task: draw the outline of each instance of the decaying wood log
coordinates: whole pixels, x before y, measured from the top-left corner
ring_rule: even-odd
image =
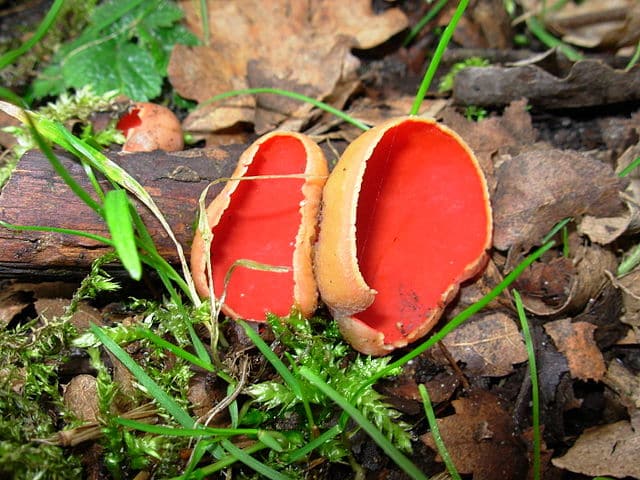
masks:
[[[178,239],[188,254],[198,207],[198,198],[206,186],[214,179],[230,176],[244,145],[232,147],[197,149],[176,153],[157,152],[125,155],[117,153],[108,154],[109,158],[118,163],[145,187],[167,219]],[[24,156],[0,195],[0,219],[15,225],[35,225],[68,228],[108,236],[106,227],[98,215],[75,196],[59,176],[55,173],[48,160],[38,151],[31,151]],[[26,231],[15,231],[0,227],[0,278],[15,278],[35,276],[42,280],[47,279],[74,276],[74,273],[85,273],[94,259],[108,251],[108,247],[96,241],[72,235]],[[139,211],[157,245],[159,253],[171,263],[177,263],[178,258],[173,244],[159,223],[145,207],[140,207]],[[81,185],[91,188],[81,165],[71,158],[59,155],[62,162]],[[215,195],[224,185],[220,184],[211,187],[210,195]],[[107,180],[101,180],[104,187],[108,188]]]

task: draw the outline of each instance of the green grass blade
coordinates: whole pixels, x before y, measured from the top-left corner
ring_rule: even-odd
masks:
[[[291,388],[296,394],[302,395],[302,390],[301,385],[284,363],[280,359],[271,349],[255,330],[246,322],[242,320],[238,320],[238,322],[242,327],[246,334],[259,350],[271,364],[282,378]]]
[[[540,420],[540,407],[537,366],[535,356],[534,346],[525,312],[519,292],[513,288],[512,292],[521,326],[527,352],[528,356],[529,370],[532,392],[532,416],[533,438],[533,476],[534,480],[539,480],[541,477],[541,443]]]
[[[237,428],[239,424],[239,411],[238,404],[237,400],[235,400],[229,404],[228,410],[231,423],[233,428]],[[236,383],[229,383],[227,386],[227,396],[233,395],[237,385]]]
[[[168,413],[172,415],[177,422],[185,428],[194,428],[195,422],[188,413],[163,390],[157,384],[135,361],[131,358],[127,352],[123,349],[104,332],[103,329],[94,324],[90,324],[90,330],[117,359],[134,375],[136,379],[147,391]]]
[[[640,41],[638,41],[634,52],[624,70],[627,71],[631,70],[638,62],[640,59]]]
[[[173,302],[179,305],[182,303],[182,298],[176,291],[171,282],[175,282],[188,297],[190,293],[188,285],[185,281],[171,265],[159,254],[152,238],[138,211],[133,206],[130,210],[137,236],[136,241],[140,251],[143,262],[148,265],[156,271],[167,290]]]
[[[572,217],[568,217],[559,222],[555,225],[552,228],[542,240],[542,243],[545,243],[549,241],[560,231],[570,222],[574,220],[573,219]]]
[[[434,18],[435,18],[445,5],[447,4],[448,0],[438,0],[438,2],[430,8],[426,15],[424,15],[421,19],[410,31],[403,42],[403,46],[407,46],[417,35],[424,27],[428,23]]]
[[[258,436],[262,431],[258,429],[235,429],[207,427],[197,428],[179,428],[163,425],[158,425],[141,422],[125,418],[120,417],[115,419],[117,423],[129,428],[149,433],[160,435],[184,437],[196,437],[219,436],[230,437],[240,435]]]
[[[622,178],[627,176],[636,168],[640,165],[640,156],[639,156],[632,162],[629,165],[619,172],[618,176]]]
[[[200,358],[169,342],[146,328],[139,328],[138,331],[139,335],[149,340],[159,347],[168,350],[178,357],[179,357],[190,363],[210,372],[214,372],[214,367],[208,359],[204,361]]]
[[[135,240],[133,224],[130,211],[130,204],[125,191],[120,189],[107,191],[104,204],[105,220],[110,231],[115,249],[123,265],[133,280],[140,280],[142,276],[142,265]]]
[[[45,17],[38,27],[35,33],[30,37],[19,47],[0,56],[0,69],[4,68],[15,61],[19,57],[28,51],[37,43],[38,43],[51,27],[64,4],[64,0],[55,0],[51,6]]]
[[[226,450],[234,457],[238,460],[270,480],[290,480],[290,477],[274,470],[263,463],[257,460],[245,451],[237,447],[231,442],[228,440],[223,440],[221,444],[225,450]]]
[[[209,17],[209,13],[206,0],[200,0],[199,5],[201,21],[201,26],[202,28],[204,45],[208,47],[210,44],[210,32]]]
[[[286,463],[294,463],[301,460],[318,447],[342,433],[342,430],[339,425],[334,425],[331,429],[327,430],[313,440],[302,447],[294,451],[286,457]]]
[[[113,246],[113,242],[108,238],[99,235],[77,230],[57,227],[41,226],[16,225],[0,220],[0,226],[9,229],[19,231],[36,231],[57,233],[78,236],[91,239],[105,244],[109,246]]]
[[[57,157],[47,142],[52,141],[48,135],[40,129],[34,117],[21,110],[20,109],[18,118],[22,120],[29,128],[40,150],[47,158],[56,172],[73,192],[77,196],[88,206],[102,217],[104,217],[104,213],[100,204],[94,200],[91,196],[70,174]],[[0,107],[2,110],[11,115],[6,109]],[[12,105],[13,108],[18,108]]]
[[[537,18],[533,16],[526,19],[527,28],[543,43],[550,48],[555,48],[563,54],[570,60],[576,62],[584,58],[580,52],[555,37],[548,32]]]
[[[5,87],[0,87],[0,97],[10,101],[12,104],[19,105],[25,108],[28,106],[24,99],[20,97],[10,90]]]
[[[635,246],[629,254],[624,257],[619,266],[617,272],[617,276],[620,277],[625,275],[632,271],[640,262],[640,245]]]
[[[434,77],[443,55],[459,21],[463,14],[470,0],[461,0],[450,21],[443,33],[437,46],[432,59],[426,71],[420,86],[416,94],[414,102],[410,111],[410,115],[417,115],[427,92]]]
[[[418,385],[419,392],[422,398],[426,417],[430,426],[432,436],[442,459],[445,464],[450,475],[455,480],[462,480],[450,456],[440,433],[434,411],[426,388],[423,383]]]
[[[312,371],[308,368],[303,366],[299,369],[300,374],[324,393],[328,397],[342,408],[384,451],[409,477],[415,480],[427,480],[426,476],[383,435],[359,410]]]
[[[88,179],[100,201],[104,203],[105,194],[92,168],[86,162],[82,161],[82,166]]]
[[[619,266],[617,272],[618,277],[625,275],[633,270],[640,262],[640,245],[639,245],[632,249],[630,253],[624,257]],[[619,177],[623,178],[627,176],[636,168],[640,165],[640,155],[626,167],[618,173]],[[639,50],[640,48],[640,42],[639,44]]]
[[[308,103],[329,113],[365,131],[371,128],[364,123],[352,117],[346,113],[340,110],[314,98],[296,92],[275,88],[263,87],[253,88],[229,91],[212,97],[200,104],[200,108],[210,103],[237,96],[252,94],[274,94],[283,96],[294,99],[299,101]]]
[[[299,381],[280,359],[271,349],[254,329],[244,321],[238,320],[247,335],[289,386],[296,396],[302,403],[306,414],[310,429],[313,429],[315,425],[308,402],[303,393],[302,387]]]
[[[230,454],[211,465],[194,470],[192,472],[189,476],[185,476],[179,477],[184,480],[202,479],[212,474],[230,466],[240,460],[237,456]],[[241,450],[244,454],[248,456],[261,450],[269,448],[261,442],[256,442],[256,443],[246,448]],[[200,448],[200,452],[205,449],[209,449],[212,445],[205,445]]]
[[[195,331],[192,324],[189,322],[187,326],[191,341],[197,356],[204,363],[208,363],[211,367],[213,372],[214,365],[211,363],[211,359],[205,345]]]

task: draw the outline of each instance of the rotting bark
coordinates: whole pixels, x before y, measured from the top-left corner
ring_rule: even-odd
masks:
[[[109,157],[137,179],[153,198],[187,253],[193,236],[200,194],[212,180],[231,175],[243,145],[217,148],[196,149],[180,153],[157,152],[124,155],[110,152]],[[0,219],[11,224],[48,226],[79,230],[108,237],[107,228],[101,218],[75,195],[55,172],[47,159],[38,151],[31,151],[24,156],[0,195]],[[0,278],[27,278],[35,276],[50,278],[72,278],[84,274],[94,259],[107,252],[110,248],[98,242],[78,236],[44,232],[15,231],[0,227]],[[145,207],[139,209],[160,254],[171,263],[178,263],[176,250],[170,239],[157,220]],[[61,162],[84,188],[91,188],[81,165],[68,157],[59,154]],[[210,188],[210,198],[222,189],[223,182]],[[101,179],[102,187],[109,188],[108,181]]]

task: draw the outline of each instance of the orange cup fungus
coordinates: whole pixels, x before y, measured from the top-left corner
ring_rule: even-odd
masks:
[[[125,142],[122,149],[123,152],[148,152],[156,150],[173,151],[179,151],[183,149],[184,143],[182,130],[179,120],[169,108],[148,102],[138,102],[131,106],[128,112],[120,118],[116,126],[125,136]]]
[[[208,223],[212,230],[212,239],[209,251],[200,232],[196,233],[191,250],[191,270],[198,293],[203,297],[209,297],[207,256],[211,255],[214,294],[220,298],[225,288],[225,277],[235,264],[227,286],[222,311],[230,317],[256,321],[265,321],[266,312],[286,317],[293,306],[306,316],[310,316],[317,307],[317,289],[312,266],[312,251],[316,238],[321,193],[328,174],[328,167],[324,156],[317,144],[302,134],[283,132],[274,132],[263,136],[251,145],[241,156],[232,177],[207,208]],[[289,267],[286,272],[250,269],[236,262],[243,259],[269,265]],[[297,177],[282,178],[289,174]]]
[[[365,354],[382,355],[422,337],[436,324],[445,306],[457,293],[460,283],[479,272],[485,264],[491,242],[492,218],[486,181],[475,157],[467,145],[456,133],[432,120],[415,117],[403,117],[389,120],[363,134],[348,146],[333,170],[324,188],[319,237],[315,253],[315,271],[321,297],[337,321],[344,337],[355,349]]]

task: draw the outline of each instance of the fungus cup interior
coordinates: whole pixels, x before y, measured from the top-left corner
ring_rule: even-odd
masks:
[[[443,294],[475,272],[469,272],[483,256],[490,237],[490,212],[483,178],[470,154],[455,137],[429,123],[408,120],[386,131],[368,159],[357,206],[356,241],[359,268],[367,284],[378,292],[373,303],[365,310],[356,315],[358,319],[384,335],[385,344],[400,342],[436,311],[443,307]]]
[[[121,117],[117,123],[116,128],[122,132],[126,136],[129,130],[139,126],[143,123],[139,115],[139,108],[134,108],[127,113]]]
[[[292,268],[296,237],[301,221],[300,207],[303,200],[302,186],[305,181],[301,178],[254,179],[241,180],[232,194],[229,205],[217,225],[212,228],[213,236],[211,247],[214,286],[217,297],[223,292],[225,275],[238,259],[246,259],[270,265],[290,267],[288,272],[261,271],[240,266],[234,269],[226,293],[225,305],[237,315],[248,320],[264,321],[267,311],[283,317],[289,313],[293,303],[294,278]],[[299,140],[291,136],[284,135],[273,137],[261,144],[243,177],[301,174],[305,172],[306,162],[305,148]]]

